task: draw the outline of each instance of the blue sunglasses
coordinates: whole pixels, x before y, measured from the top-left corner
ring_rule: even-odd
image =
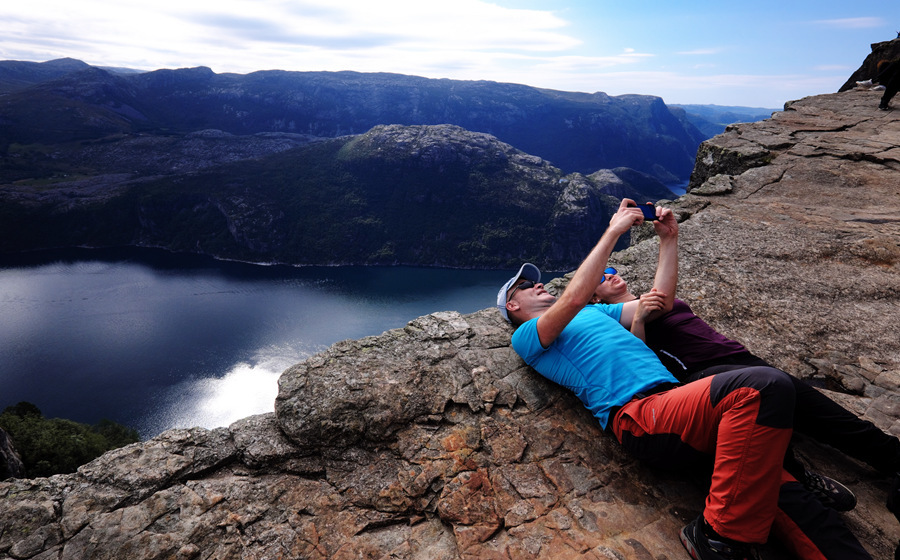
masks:
[[[606,275],[609,274],[609,275],[613,275],[617,274],[617,270],[615,268],[609,267],[604,270],[604,276],[601,277],[600,284],[602,284],[606,279]]]

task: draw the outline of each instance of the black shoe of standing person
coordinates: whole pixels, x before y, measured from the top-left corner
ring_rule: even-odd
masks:
[[[715,534],[708,526],[702,515],[681,529],[680,537],[683,545],[694,560],[759,560],[758,553],[753,545],[726,539]],[[707,534],[712,532],[714,537]]]
[[[803,480],[800,481],[806,489],[810,492],[825,506],[840,512],[844,512],[849,511],[855,508],[857,504],[857,498],[850,489],[835,480],[823,475],[806,470],[804,473]]]

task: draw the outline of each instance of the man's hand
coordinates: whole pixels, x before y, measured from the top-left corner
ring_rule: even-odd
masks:
[[[678,225],[673,212],[667,208],[658,208],[658,220],[653,222],[654,227],[657,234],[661,239],[668,239],[677,238],[678,232]]]
[[[610,219],[610,224],[607,231],[619,235],[621,235],[629,231],[633,226],[641,224],[644,220],[642,211],[638,208],[633,200],[625,198],[620,202],[618,210]]]
[[[649,292],[641,295],[637,302],[637,306],[631,323],[630,332],[646,343],[645,324],[657,316],[665,311],[666,298],[665,294],[654,288]]]
[[[652,288],[650,292],[645,293],[640,296],[637,309],[635,315],[635,320],[647,320],[651,313],[664,310],[665,306],[666,294],[657,290],[656,288]]]
[[[622,199],[617,212],[610,218],[610,224],[598,242],[576,271],[564,292],[537,320],[537,330],[541,344],[546,348],[554,341],[568,324],[589,302],[604,273],[610,255],[621,235],[629,231],[631,227],[643,222],[643,212],[629,199]]]

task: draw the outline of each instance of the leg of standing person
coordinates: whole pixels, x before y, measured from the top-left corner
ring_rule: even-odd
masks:
[[[879,104],[879,109],[887,110],[889,108],[889,104],[892,99],[900,90],[900,71],[898,71],[888,79],[885,84],[885,90]]]

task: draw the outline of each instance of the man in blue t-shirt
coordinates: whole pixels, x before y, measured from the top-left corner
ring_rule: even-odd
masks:
[[[600,240],[578,268],[563,295],[557,298],[543,289],[538,268],[528,262],[498,291],[497,308],[517,329],[512,338],[513,347],[526,362],[544,376],[572,390],[630,453],[654,465],[689,468],[714,464],[714,473],[703,513],[681,531],[681,540],[694,559],[743,559],[756,557],[754,543],[765,543],[778,513],[779,494],[783,479],[782,461],[791,435],[795,394],[793,385],[785,373],[768,367],[750,367],[727,372],[680,386],[652,352],[628,331],[634,321],[643,322],[672,309],[677,281],[677,223],[670,209],[657,208],[653,225],[660,239],[659,258],[650,304],[641,306],[641,300],[602,306],[588,306],[595,288],[604,281],[608,259],[619,237],[645,220],[643,212],[630,199],[624,199]],[[860,546],[841,557],[870,559]]]

